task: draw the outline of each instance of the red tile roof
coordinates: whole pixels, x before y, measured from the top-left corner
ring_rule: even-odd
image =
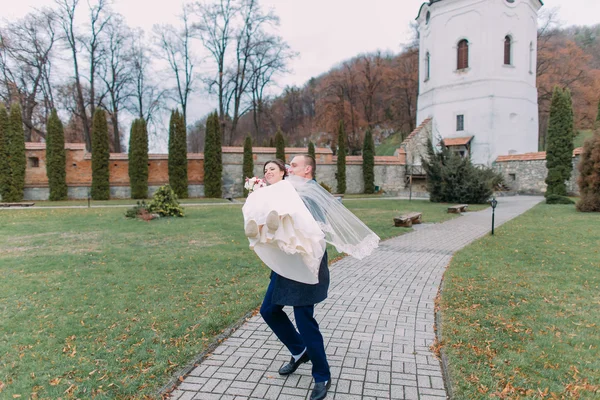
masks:
[[[446,138],[442,140],[445,146],[465,146],[469,144],[472,140],[474,136],[469,136],[467,137]]]

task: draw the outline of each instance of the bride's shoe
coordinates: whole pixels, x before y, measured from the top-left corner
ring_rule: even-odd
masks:
[[[266,222],[267,228],[271,231],[276,231],[279,227],[280,223],[279,218],[279,214],[274,210],[267,215]]]
[[[245,227],[245,235],[250,238],[258,236],[259,232],[258,224],[257,224],[255,220],[249,220]]]

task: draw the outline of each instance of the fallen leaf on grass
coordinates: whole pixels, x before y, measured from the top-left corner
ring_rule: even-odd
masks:
[[[56,378],[54,379],[49,382],[51,386],[56,386],[60,383],[62,378]]]

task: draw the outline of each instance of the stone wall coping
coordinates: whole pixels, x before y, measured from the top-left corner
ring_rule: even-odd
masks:
[[[375,165],[406,165],[399,157],[393,156],[375,156]],[[362,165],[363,161],[362,156],[346,156],[346,165]],[[328,163],[329,162],[321,162],[317,165],[333,165],[337,164],[338,156],[332,156],[332,162]]]
[[[496,160],[496,162],[525,161],[546,160],[546,152],[533,152],[531,153],[518,154],[499,156]],[[582,154],[583,149],[584,148],[580,147],[573,150],[573,157],[575,157]]]
[[[128,153],[110,153],[109,160],[113,161],[117,161],[119,160],[124,161],[128,161]],[[148,160],[168,160],[168,154],[148,154]],[[187,153],[187,160],[204,160],[204,154],[202,153]],[[91,153],[86,152],[84,156],[84,160],[91,160],[92,156]]]
[[[30,142],[26,142],[25,145],[26,150],[45,150],[46,148],[46,143]],[[68,150],[85,150],[85,144],[81,143],[65,143],[64,148]]]
[[[253,154],[275,154],[277,150],[273,147],[252,147]],[[308,154],[308,148],[289,147],[285,147],[285,154]],[[243,147],[223,146],[221,151],[224,153],[243,153],[244,151]],[[332,150],[328,148],[315,148],[315,154],[333,154]]]

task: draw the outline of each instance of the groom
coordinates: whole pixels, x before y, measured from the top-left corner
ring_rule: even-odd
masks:
[[[290,361],[279,369],[279,375],[288,375],[294,372],[303,363],[312,361],[312,373],[315,383],[310,400],[320,400],[325,398],[331,385],[331,375],[325,352],[323,337],[314,316],[314,308],[316,304],[326,299],[329,285],[329,272],[326,251],[320,265],[317,284],[311,285],[293,281],[273,273],[260,311],[263,318],[276,335],[292,354]],[[309,179],[314,179],[316,166],[315,159],[309,155],[302,155],[294,157],[290,164],[290,174]],[[284,306],[293,306],[296,323],[298,331],[283,310]]]

